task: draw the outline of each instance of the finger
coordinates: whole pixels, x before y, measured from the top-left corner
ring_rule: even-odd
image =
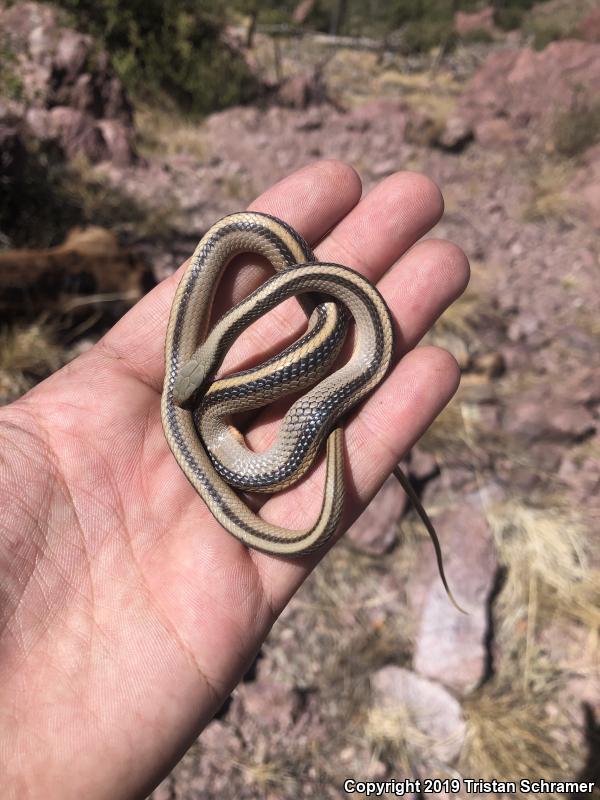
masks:
[[[344,529],[357,517],[404,454],[423,433],[448,402],[458,387],[460,371],[453,357],[444,350],[433,347],[421,347],[407,354],[387,379],[365,403],[345,428],[347,492]],[[320,464],[300,485],[269,500],[263,507],[260,515],[269,521],[293,529],[301,529],[310,524],[318,513],[319,503],[316,499],[322,495],[324,479],[324,464]],[[269,587],[270,599],[275,609],[281,608],[293,593],[311,568],[323,556],[322,552],[294,560],[283,560],[261,553],[252,554],[265,586]]]
[[[282,216],[309,241],[318,241],[359,201],[361,186],[357,173],[348,165],[335,161],[323,161],[301,169],[268,190],[252,204],[251,209]],[[169,312],[176,287],[181,277],[182,269],[161,283],[122,318],[100,342],[97,348],[103,356],[156,390],[160,391],[164,373],[164,343]]]
[[[372,189],[324,238],[316,249],[317,258],[324,262],[343,263],[361,272],[373,282],[377,282],[384,272],[427,231],[437,223],[443,211],[443,201],[439,188],[426,176],[409,172],[402,172],[391,176]],[[306,319],[295,300],[288,300],[254,323],[229,351],[220,373],[229,373],[263,361],[296,339],[306,324]],[[255,286],[246,284],[247,289],[242,295]],[[254,273],[250,280],[257,279]]]
[[[334,228],[317,247],[318,260],[344,264],[360,272],[376,284],[382,274],[404,254],[416,241],[439,221],[443,212],[443,198],[437,185],[424,175],[410,172],[400,172],[389,177],[373,188],[349,214]]]

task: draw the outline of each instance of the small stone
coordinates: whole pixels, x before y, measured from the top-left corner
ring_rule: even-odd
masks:
[[[571,439],[580,439],[593,432],[597,426],[591,413],[583,406],[575,406],[570,408],[563,408],[553,415],[551,422],[552,428],[559,436]]]
[[[568,399],[554,399],[548,387],[547,391],[536,389],[522,396],[507,407],[504,413],[504,431],[520,437],[529,442],[545,439],[555,441],[579,441],[595,431],[596,422],[591,412],[583,405],[572,405]]]
[[[261,726],[276,730],[284,730],[292,726],[298,714],[301,702],[298,693],[283,684],[279,684],[266,679],[241,684],[236,691],[235,700],[236,705],[241,708],[244,716],[250,716]]]
[[[496,119],[483,120],[475,125],[474,134],[477,141],[485,148],[492,148],[511,145],[515,142],[515,134],[510,124],[506,119],[500,118]]]
[[[474,139],[474,133],[471,125],[465,118],[458,116],[454,116],[447,120],[444,128],[438,138],[436,144],[443,149],[452,152],[460,152]]]
[[[398,170],[398,161],[394,158],[381,161],[375,163],[370,169],[371,174],[374,178],[379,179],[394,173]]]
[[[380,711],[405,715],[410,724],[418,730],[420,742],[419,749],[425,751],[429,757],[446,764],[452,763],[459,755],[464,742],[466,727],[460,704],[444,687],[407,669],[392,664],[381,669],[372,676],[371,682],[374,693],[374,707]]]
[[[463,36],[472,32],[485,30],[491,33],[494,29],[494,9],[491,5],[472,13],[457,11],[454,20],[454,29],[459,36]]]

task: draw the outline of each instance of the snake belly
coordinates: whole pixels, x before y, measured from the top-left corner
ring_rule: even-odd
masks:
[[[294,229],[275,217],[255,212],[241,212],[225,217],[209,229],[196,248],[177,289],[170,314],[165,347],[166,372],[161,404],[161,415],[166,438],[179,465],[220,524],[246,545],[270,553],[294,556],[308,553],[323,545],[339,528],[344,506],[344,467],[342,417],[385,378],[393,356],[393,327],[391,315],[381,295],[364,277],[341,265],[318,263],[306,242]],[[306,333],[276,356],[253,368],[212,380],[231,345],[244,329],[292,295],[297,297],[310,321]],[[327,443],[325,488],[317,521],[306,530],[290,530],[269,523],[253,512],[235,490],[276,491],[293,484],[309,469],[326,439]],[[277,273],[229,311],[208,331],[211,310],[220,278],[232,259],[243,252],[265,257]],[[309,388],[287,411],[275,441],[264,453],[253,453],[231,421],[231,414],[261,407],[282,396]],[[339,370],[327,375],[344,342],[349,314],[354,318],[356,329],[354,348],[349,360]]]

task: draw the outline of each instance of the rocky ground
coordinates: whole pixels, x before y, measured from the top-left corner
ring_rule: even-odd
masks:
[[[57,140],[68,158],[83,152],[97,184],[138,202],[160,225],[117,225],[123,247],[148,264],[159,281],[188,256],[200,235],[219,216],[241,208],[275,180],[316,158],[340,158],[356,166],[367,188],[398,169],[422,170],[441,184],[447,213],[432,235],[453,239],[470,255],[473,273],[471,288],[437,325],[429,338],[453,351],[465,373],[457,397],[405,461],[441,536],[449,580],[469,616],[459,616],[441,590],[430,543],[393,480],[388,481],[364,515],[308,581],[273,630],[254,667],[217,718],[153,795],[154,800],[223,797],[256,798],[341,797],[344,778],[465,777],[600,780],[598,652],[600,562],[596,545],[600,514],[600,311],[598,239],[600,155],[597,89],[600,79],[600,44],[590,33],[599,13],[584,3],[586,38],[554,42],[538,53],[516,34],[506,38],[493,31],[490,42],[463,45],[442,59],[337,48],[313,39],[281,41],[259,36],[249,57],[270,81],[278,70],[282,90],[262,108],[232,108],[197,123],[149,108],[137,110],[133,132],[128,102],[104,60],[90,73],[86,60],[74,60],[90,43],[71,32],[43,68],[71,75],[56,101],[11,100],[2,124],[18,138],[24,129]],[[27,350],[35,351],[37,320],[6,335],[0,362],[1,385],[25,387],[86,345],[86,338],[27,370]],[[33,28],[13,9],[29,64],[48,24],[39,10]],[[56,108],[76,110],[78,123],[94,132],[74,143]],[[86,100],[90,84],[108,101],[95,106]]]

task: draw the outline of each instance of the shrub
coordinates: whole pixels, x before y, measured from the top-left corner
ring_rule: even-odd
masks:
[[[15,69],[17,58],[7,38],[0,35],[0,94],[9,99],[20,100],[23,92],[23,84]]]
[[[580,154],[600,140],[600,103],[595,103],[589,106],[582,105],[581,101],[576,101],[572,109],[561,113],[556,117],[553,128],[553,142],[555,150],[560,154],[567,157],[573,157]]]
[[[539,13],[532,13],[523,26],[525,32],[533,38],[534,49],[541,50],[554,41],[573,37],[578,38],[577,25],[579,18],[569,8],[557,10],[551,14],[544,11],[544,7],[540,6]]]
[[[520,28],[523,22],[524,14],[523,10],[516,8],[496,8],[494,12],[494,22],[496,26],[505,31],[514,30]]]
[[[490,31],[484,28],[476,28],[460,36],[460,41],[465,44],[486,43],[490,43],[494,41],[494,36]]]
[[[457,38],[451,21],[440,21],[427,19],[409,22],[404,29],[403,43],[404,47],[407,52],[427,52],[437,46],[443,46],[448,50],[454,47]]]
[[[0,237],[15,247],[47,247],[61,242],[71,227],[92,224],[109,227],[116,223],[141,229],[149,223],[150,211],[132,198],[113,189],[87,169],[84,163],[65,164],[62,154],[55,145],[29,140],[26,144],[26,152],[19,169],[8,175],[0,176]],[[153,220],[152,225],[155,230],[157,223]]]
[[[116,69],[130,90],[137,95],[150,99],[165,93],[180,107],[189,112],[204,113],[251,99],[259,89],[256,79],[250,73],[242,57],[226,48],[222,43],[221,34],[225,19],[223,2],[202,0],[130,0],[126,4],[115,0],[55,0],[69,11],[79,26],[98,36],[111,55]]]

